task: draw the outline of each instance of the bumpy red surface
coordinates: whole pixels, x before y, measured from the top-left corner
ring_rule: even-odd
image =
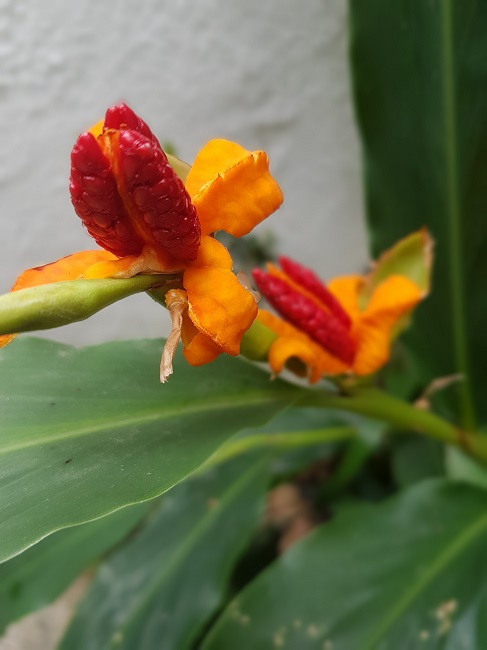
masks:
[[[259,269],[255,269],[252,274],[258,286],[268,301],[280,315],[321,345],[334,356],[348,364],[352,364],[356,350],[355,343],[342,323],[333,313],[322,310],[311,300],[296,291],[282,279],[271,275]]]
[[[129,107],[125,103],[121,103],[106,110],[104,125],[105,129],[111,129],[118,130],[127,129],[135,131],[148,138],[155,140],[157,144],[159,144],[157,139],[147,124]]]
[[[138,222],[156,248],[160,246],[178,260],[190,260],[195,259],[200,242],[201,232],[196,210],[183,184],[174,171],[157,141],[132,130],[120,130],[119,143],[120,169],[129,198],[138,213]]]
[[[88,231],[102,247],[121,257],[127,255],[140,253],[145,244],[168,253],[178,261],[196,259],[201,235],[200,226],[196,211],[186,190],[169,163],[157,140],[145,123],[124,103],[108,109],[105,119],[104,130],[111,143],[105,155],[102,144],[89,133],[82,134],[76,143],[71,156],[71,178],[70,189],[73,205]]]
[[[279,262],[282,269],[291,279],[314,295],[326,306],[348,330],[351,325],[351,320],[349,316],[335,297],[321,281],[313,271],[291,259],[283,256],[279,258]]]
[[[89,133],[84,133],[78,139],[72,151],[71,158],[71,167],[70,190],[72,202],[75,210],[90,234],[101,247],[120,257],[132,254],[136,255],[141,252],[144,244],[143,240],[138,236],[132,226],[118,190],[110,162],[101,150],[95,138]]]

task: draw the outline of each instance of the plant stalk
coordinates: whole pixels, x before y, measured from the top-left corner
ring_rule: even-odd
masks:
[[[487,437],[460,429],[432,412],[420,409],[408,403],[374,388],[360,388],[345,394],[336,394],[314,391],[299,401],[300,405],[318,407],[333,408],[360,414],[374,419],[383,421],[403,431],[410,430],[457,447],[487,465]]]

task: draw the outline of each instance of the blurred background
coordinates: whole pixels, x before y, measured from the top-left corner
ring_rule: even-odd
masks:
[[[354,122],[348,69],[346,1],[342,0],[275,0],[238,2],[174,0],[117,1],[113,2],[50,0],[41,4],[30,0],[0,0],[0,224],[0,292],[7,292],[21,270],[51,261],[78,250],[96,247],[71,207],[68,190],[69,153],[78,135],[104,116],[107,107],[123,99],[147,122],[163,144],[170,143],[180,157],[190,162],[206,140],[217,137],[235,140],[248,149],[264,149],[270,157],[272,172],[284,191],[285,201],[281,209],[253,232],[265,243],[273,235],[276,250],[312,265],[323,278],[363,269],[367,259],[363,212],[359,145]],[[115,338],[154,337],[168,333],[168,314],[143,294],[118,303],[85,322],[45,333],[52,338],[74,344],[94,343]]]

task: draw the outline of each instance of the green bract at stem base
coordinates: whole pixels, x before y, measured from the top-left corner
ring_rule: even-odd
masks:
[[[86,319],[102,309],[117,301],[139,292],[145,292],[157,286],[160,292],[174,287],[180,275],[153,275],[140,275],[127,279],[86,279],[58,282],[16,290],[0,296],[0,335],[55,328]]]

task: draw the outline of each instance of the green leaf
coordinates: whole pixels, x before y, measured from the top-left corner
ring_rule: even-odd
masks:
[[[487,305],[484,294],[487,283],[487,96],[487,4],[470,0],[433,0],[429,2],[412,2],[408,0],[351,0],[351,55],[357,115],[363,142],[368,214],[373,252],[377,255],[413,230],[427,225],[436,243],[432,294],[414,316],[414,325],[407,337],[414,352],[423,385],[437,377],[460,373],[466,378],[458,387],[456,400],[452,400],[458,421],[466,430],[487,420],[487,372],[487,339],[485,332]]]
[[[221,605],[234,564],[248,541],[257,524],[268,479],[268,460],[247,457],[217,467],[185,482],[163,497],[162,506],[145,528],[100,568],[90,589],[60,647],[67,650],[102,650],[115,647],[121,650],[153,650],[160,647],[182,650],[190,648],[206,623]]]
[[[413,434],[396,441],[392,451],[392,471],[396,482],[399,487],[405,487],[422,480],[429,478],[441,476],[445,474],[445,454],[449,449],[438,441],[419,437]]]
[[[46,535],[61,528],[93,519],[129,504],[145,500],[160,494],[186,477],[202,463],[229,437],[244,427],[260,425],[303,394],[302,390],[280,381],[270,382],[267,374],[243,361],[223,356],[207,367],[191,368],[179,353],[175,363],[175,372],[168,384],[161,385],[158,378],[161,341],[118,342],[80,349],[34,339],[23,339],[0,352],[0,522],[0,559],[7,559]]]
[[[428,233],[424,228],[405,237],[383,253],[376,261],[371,271],[367,276],[364,284],[360,291],[360,298],[363,302],[365,307],[370,299],[376,287],[385,280],[394,275],[401,275],[406,277],[416,284],[425,296],[430,292],[430,285],[433,253],[432,255],[433,243]]]
[[[487,469],[485,465],[481,464],[474,459],[466,455],[459,449],[450,447],[445,449],[445,454],[447,474],[450,478],[467,482],[480,487],[487,488]]]
[[[227,608],[212,630],[203,646],[204,650],[291,648],[325,650],[408,650],[419,648],[450,650],[482,648],[487,647],[487,602],[485,549],[487,542],[487,498],[485,491],[461,484],[434,480],[421,483],[383,504],[360,510],[345,511],[336,520],[322,526],[285,554],[252,582]]]
[[[167,142],[163,147],[167,157],[170,164],[180,179],[185,182],[191,168],[189,164],[181,160],[174,155],[166,151]]]
[[[57,532],[43,540],[20,555],[0,565],[0,634],[9,623],[51,602],[66,589],[76,576],[97,560],[131,531],[154,505],[149,502],[125,508],[117,512],[94,521]]]

